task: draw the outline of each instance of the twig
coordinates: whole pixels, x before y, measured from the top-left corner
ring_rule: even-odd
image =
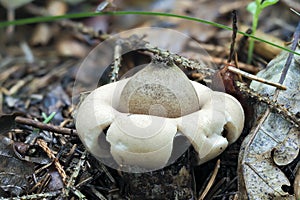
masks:
[[[273,86],[281,90],[286,90],[287,88],[281,84],[272,82],[270,81],[256,76],[248,73],[237,68],[232,66],[228,66],[228,70],[232,72],[240,75],[251,80],[253,80],[269,85]]]
[[[51,176],[48,172],[44,177],[44,178],[40,180],[41,181],[36,184],[38,187],[38,189],[36,193],[42,193],[45,189],[45,188],[49,183],[51,179]]]
[[[228,57],[227,63],[230,63],[234,55],[235,49],[234,51],[236,37],[238,29],[237,26],[237,17],[236,10],[233,10],[232,13],[232,30],[233,28],[232,37],[230,49],[230,53]]]
[[[74,171],[70,177],[67,183],[66,187],[63,192],[64,192],[63,195],[64,197],[68,197],[69,195],[70,190],[74,192],[77,196],[81,198],[85,198],[85,196],[79,191],[78,191],[75,186],[74,188],[75,180],[79,174],[80,171],[83,167],[85,160],[86,154],[87,156],[87,151],[84,151],[81,156],[80,159],[75,168]]]
[[[20,197],[16,197],[4,198],[0,198],[0,200],[20,200],[20,199],[24,200],[37,199],[41,199],[49,197],[54,197],[61,193],[61,191],[55,191],[51,192],[38,194],[25,195]]]
[[[257,93],[248,87],[243,83],[237,81],[236,84],[240,91],[247,94],[250,98],[255,99],[260,102],[267,104],[271,110],[277,112],[275,113],[281,114],[288,120],[292,123],[297,127],[300,127],[300,119],[299,119],[292,113],[286,108],[282,105],[272,100],[265,96],[263,96]]]
[[[42,130],[45,130],[54,132],[65,135],[77,135],[77,133],[75,129],[71,129],[57,126],[49,124],[47,124],[37,121],[19,116],[15,118],[15,122],[26,125],[32,126],[36,128],[38,128]]]
[[[175,54],[171,53],[168,51],[162,50],[156,47],[151,46],[150,44],[146,44],[143,50],[150,52],[157,55],[162,58],[166,58],[171,59],[174,63],[180,67],[188,68],[193,69],[197,69],[201,70],[201,74],[202,73],[206,76],[213,76],[211,75],[215,73],[215,70],[207,67],[207,66],[195,60],[191,60],[182,56]]]
[[[117,40],[116,45],[114,49],[114,62],[112,68],[111,77],[110,81],[112,82],[116,82],[118,79],[118,75],[121,64],[121,58],[122,60],[121,53],[122,48],[121,46]]]
[[[97,189],[93,186],[90,187],[93,193],[101,200],[108,200],[97,190],[95,190]]]
[[[66,185],[66,180],[67,176],[63,168],[56,157],[55,156],[52,151],[47,145],[47,144],[44,140],[38,139],[37,138],[37,143],[46,153],[50,159],[52,159],[58,172],[62,178],[63,181]]]
[[[296,9],[290,8],[290,10],[299,16],[300,16],[300,13],[295,10]]]
[[[294,54],[293,53],[289,53],[287,60],[284,67],[280,78],[279,81],[280,84],[284,84],[283,83],[285,79],[289,68],[292,60],[294,56]],[[291,50],[294,51],[295,51],[296,48],[298,44],[298,41],[300,37],[300,22],[299,22],[295,31],[294,36],[294,40],[292,44]]]
[[[254,67],[256,66],[251,65],[241,62],[239,62],[238,65],[238,69],[240,69],[248,72],[251,73],[255,74],[261,70],[259,67]],[[226,60],[222,58],[218,57],[211,56],[211,61],[216,64],[219,65],[224,65],[228,64]],[[204,61],[208,60],[207,58],[203,58]]]
[[[219,158],[216,164],[212,175],[209,182],[208,183],[205,189],[199,198],[199,200],[203,200],[207,194],[215,180],[216,177],[219,169],[220,167],[220,160]]]
[[[211,188],[210,191],[206,197],[206,199],[214,199],[214,197],[218,195],[222,190],[223,189],[220,189],[223,184],[224,186],[224,184],[228,179],[228,177],[222,177],[219,181],[215,183],[214,187]]]

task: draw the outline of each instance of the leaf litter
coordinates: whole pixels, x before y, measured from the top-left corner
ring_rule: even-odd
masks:
[[[8,88],[18,82],[15,73],[20,74],[22,68],[26,69],[23,74],[19,76],[20,79],[29,75],[33,75],[34,79],[28,79],[29,85],[25,84],[12,95],[3,92],[4,101],[3,103],[5,112],[9,111],[20,110],[27,113],[27,117],[16,117],[17,127],[14,126],[14,122],[12,118],[8,122],[15,128],[21,128],[12,131],[9,133],[15,141],[24,141],[24,135],[28,135],[32,130],[31,126],[41,129],[40,137],[45,134],[52,136],[51,140],[41,137],[46,141],[51,149],[58,152],[58,157],[65,169],[67,174],[70,178],[67,185],[63,187],[69,192],[65,193],[74,198],[87,196],[93,198],[103,199],[102,194],[108,198],[115,195],[120,199],[119,193],[122,193],[122,184],[125,179],[113,173],[112,175],[115,180],[110,184],[107,177],[110,172],[105,171],[103,167],[95,167],[96,163],[89,156],[85,157],[77,137],[75,133],[74,129],[69,129],[50,124],[44,124],[36,120],[41,120],[40,113],[43,112],[49,113],[57,110],[59,114],[57,114],[58,119],[53,121],[54,124],[59,124],[63,118],[68,120],[69,116],[66,111],[70,105],[60,96],[54,93],[59,90],[60,81],[66,83],[66,80],[72,80],[74,65],[80,61],[72,59],[79,57],[84,54],[67,54],[62,51],[59,56],[64,56],[64,59],[57,59],[52,51],[48,51],[38,46],[32,48],[39,51],[32,52],[36,57],[37,67],[32,64],[25,68],[22,62],[15,66],[10,66],[0,74],[0,81],[6,71],[10,76],[6,77],[2,86]],[[268,169],[273,170],[275,176],[265,177],[267,181],[272,181],[268,184],[274,184],[277,173],[283,172],[268,163],[273,163],[276,155],[277,163],[285,164],[290,162],[296,154],[294,150],[296,146],[294,141],[297,137],[297,133],[298,129],[293,127],[290,132],[294,129],[294,134],[290,134],[286,137],[282,136],[276,139],[283,142],[271,151],[256,157],[258,164],[253,163],[255,167],[261,165]],[[230,173],[235,170],[234,164],[236,160],[231,161],[227,158],[232,158],[232,152],[238,153],[238,149],[228,149],[227,153],[230,157],[225,154],[221,156],[221,167],[217,178],[207,196],[208,199],[215,198],[221,199],[234,197],[236,190],[236,172]],[[163,24],[164,27],[177,26],[181,30],[186,30],[186,27],[191,28],[188,32],[199,40],[204,41],[203,45],[210,43],[209,39],[216,40],[221,48],[220,53],[211,53],[216,51],[217,46],[213,44],[210,54],[220,58],[224,57],[226,50],[224,40],[224,31],[219,31],[216,33],[214,27],[201,26],[197,23],[183,23],[176,20],[168,23],[161,20],[155,24]],[[208,17],[212,21],[216,21],[220,17],[220,13],[215,12],[215,1],[205,1],[211,6],[203,12],[203,1],[195,2],[197,1],[176,1],[177,9],[184,14],[189,13],[196,16],[205,18]],[[59,24],[66,29],[71,29],[71,34],[67,30],[63,34],[70,34],[70,39],[86,47],[88,42],[96,44],[96,41],[90,38],[97,38],[101,41],[104,35],[93,29],[93,34],[84,31],[79,31],[82,26],[78,26],[70,20],[67,22],[65,21]],[[26,198],[46,198],[50,199],[54,196],[61,195],[59,188],[55,188],[53,193],[47,192],[49,176],[45,176],[37,181],[42,186],[36,186],[30,190]],[[194,176],[197,180],[197,188],[206,175],[211,170],[210,165],[214,166],[213,160],[212,162],[198,168],[195,171],[201,172],[200,176]],[[51,174],[53,171],[58,172],[48,159],[48,162],[35,162],[42,165],[35,174],[38,178],[43,177],[39,174],[47,170]],[[52,39],[57,37],[55,28],[50,28],[52,33],[51,40],[45,39],[38,41],[36,45],[41,45],[51,49],[52,47]],[[230,11],[236,2],[229,2],[223,3],[218,2],[220,6],[219,10],[225,10]],[[279,26],[282,30],[286,25],[278,25],[276,18],[276,23],[269,23],[268,20],[263,20],[263,27],[267,27],[266,29],[272,30],[272,26]],[[284,155],[289,158],[281,157],[283,151],[290,152],[287,148],[292,148],[293,155]],[[70,86],[62,84],[64,92],[70,95]],[[37,99],[33,96],[38,94],[43,98]],[[74,127],[73,123],[67,123],[67,127]],[[225,18],[226,11],[222,13],[221,18]],[[188,57],[197,57],[195,53]],[[54,86],[52,89],[48,90],[48,86]],[[14,98],[17,100],[17,104],[13,103]],[[54,44],[60,44],[59,39]],[[16,68],[14,72],[8,70]],[[240,3],[237,8],[242,8]],[[12,106],[8,108],[8,102]],[[19,130],[22,134],[16,134]],[[71,23],[68,27],[66,23]],[[43,63],[38,61],[43,59]],[[47,109],[47,104],[51,106]],[[55,109],[50,111],[50,107]],[[126,190],[123,194],[127,195]],[[161,38],[162,42],[166,41]],[[42,57],[45,52],[46,56]],[[50,92],[46,95],[48,91],[55,91]],[[148,21],[145,25],[149,25]],[[290,177],[286,177],[293,181]],[[295,59],[299,61],[297,57]]]
[[[257,122],[250,133],[243,142],[241,147],[239,159],[239,190],[242,198],[257,199],[292,198],[295,195],[290,195],[288,191],[284,190],[284,186],[291,186],[290,181],[280,168],[293,162],[298,157],[300,144],[299,140],[300,130],[297,124],[277,112],[272,111],[264,104],[260,103],[257,107],[256,112],[256,116]],[[288,52],[282,52],[279,56],[272,60],[265,69],[258,73],[259,77],[267,79],[273,82],[283,83],[287,87],[287,91],[278,91],[273,87],[260,83],[252,82],[250,87],[261,95],[267,96],[275,102],[283,106],[296,116],[300,109],[300,95],[299,91],[300,85],[300,66],[297,60],[299,56],[292,57]],[[298,43],[299,37],[299,30],[296,30],[292,47],[295,47],[297,52],[299,52],[299,47]]]
[[[34,164],[26,161],[24,160],[20,160],[16,155],[13,148],[14,143],[13,140],[11,140],[5,137],[1,136],[0,139],[0,161],[1,159],[0,166],[0,186],[5,192],[9,192],[12,195],[17,196],[24,192],[22,191],[25,189],[29,189],[30,187],[27,180],[34,172]]]

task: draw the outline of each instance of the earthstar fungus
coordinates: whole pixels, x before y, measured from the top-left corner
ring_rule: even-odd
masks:
[[[199,165],[221,154],[228,145],[236,141],[242,131],[244,123],[244,112],[239,102],[233,97],[225,93],[216,92],[203,85],[188,79],[184,73],[174,64],[170,61],[163,62],[155,60],[131,77],[99,87],[86,97],[79,107],[76,118],[76,126],[80,139],[91,153],[100,160],[111,157],[121,166],[136,166],[151,170],[162,168],[168,164],[174,146],[173,142],[176,134],[182,134],[188,139],[198,154]]]

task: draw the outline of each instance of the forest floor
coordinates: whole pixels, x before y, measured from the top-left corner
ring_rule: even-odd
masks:
[[[195,153],[192,148],[170,166],[157,172],[148,172],[142,178],[105,165],[98,161],[87,151],[78,136],[75,125],[74,116],[78,107],[80,93],[88,92],[115,79],[128,76],[128,72],[137,66],[150,62],[154,50],[147,47],[142,51],[134,46],[143,40],[162,51],[169,51],[192,60],[203,61],[211,71],[218,72],[228,61],[232,39],[232,31],[226,30],[210,25],[183,19],[159,16],[125,15],[117,16],[104,15],[77,19],[65,19],[48,22],[28,24],[11,27],[0,28],[0,131],[1,135],[0,148],[0,197],[7,198],[21,196],[26,199],[159,199],[149,191],[153,184],[157,185],[168,178],[168,170],[176,177],[188,176],[184,191],[170,185],[152,193],[166,192],[171,194],[161,195],[160,199],[238,199],[241,189],[238,185],[239,176],[238,167],[238,159],[242,143],[256,123],[255,111],[257,100],[246,97],[242,98],[241,102],[246,110],[246,122],[240,138],[219,156],[199,166],[194,165],[192,160]],[[237,10],[237,25],[239,30],[244,32],[251,27],[252,17],[246,8],[250,1],[232,1],[168,0],[163,2],[158,0],[134,1],[107,1],[107,6],[104,10],[112,11],[119,10],[137,10],[162,12],[190,16],[226,25],[232,27],[232,10]],[[295,0],[284,0],[262,11],[256,36],[282,46],[292,41],[300,17],[290,10],[290,8],[300,11],[300,3]],[[69,3],[65,1],[41,1],[37,0],[15,9],[15,18],[20,19],[48,15],[59,15],[91,11],[95,11],[100,1],[85,1]],[[267,64],[283,50],[261,42],[256,42],[252,63],[247,64],[247,39],[238,33],[235,46],[238,64],[241,70],[254,74],[266,68]],[[286,192],[285,198],[294,199],[299,187],[296,176],[299,181],[299,154],[291,163],[279,167],[292,185],[281,188]],[[213,76],[207,76],[206,70],[185,68],[184,72],[191,79],[210,86]],[[111,66],[114,60],[116,46],[120,45],[124,48],[129,48],[128,52],[121,57],[119,72],[112,72]],[[7,9],[0,7],[0,22],[6,21]],[[266,190],[274,197],[278,198],[278,191]],[[189,175],[182,175],[183,166]],[[133,39],[129,37],[136,34],[140,37]],[[299,135],[299,127],[296,132],[296,141]],[[159,175],[165,170],[165,176]],[[244,79],[248,85],[250,80]],[[245,190],[247,194],[254,192]],[[238,96],[239,91],[232,95]],[[295,118],[300,118],[294,112]]]

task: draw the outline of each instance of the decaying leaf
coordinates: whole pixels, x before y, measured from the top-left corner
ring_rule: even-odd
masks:
[[[13,141],[5,137],[2,137],[0,141],[0,161],[1,159],[0,166],[0,187],[11,196],[17,196],[23,193],[29,185],[28,184],[27,177],[33,174],[34,172],[34,164],[26,161],[23,161],[17,158],[14,153],[12,146],[13,145]]]
[[[275,163],[279,166],[281,166],[286,165],[290,163],[296,158],[299,153],[299,129],[295,128],[292,128],[287,136],[284,141],[274,148],[273,157]]]
[[[15,117],[19,115],[20,115],[20,113],[4,114],[0,113],[0,134],[3,134],[9,131],[15,126]]]
[[[274,199],[291,198],[291,195],[282,189],[283,185],[291,186],[288,179],[278,166],[286,165],[292,162],[299,154],[299,139],[300,129],[280,114],[271,111],[261,126],[256,125],[245,139],[242,145],[239,158],[239,190],[241,199]],[[289,89],[282,91],[278,94],[277,103],[281,104],[287,108],[294,116],[300,109],[300,95],[299,91],[300,85],[300,64],[298,61],[300,57],[295,55],[283,84]],[[285,64],[288,56],[288,52],[282,52],[279,56],[272,60],[268,65],[266,69],[261,71],[258,76],[273,82],[278,82]],[[253,82],[251,88],[261,94],[269,97],[271,101],[275,93],[275,88],[261,83]],[[257,122],[260,116],[266,112],[266,106],[262,104],[258,104],[256,112]],[[299,46],[296,51],[300,52]]]

